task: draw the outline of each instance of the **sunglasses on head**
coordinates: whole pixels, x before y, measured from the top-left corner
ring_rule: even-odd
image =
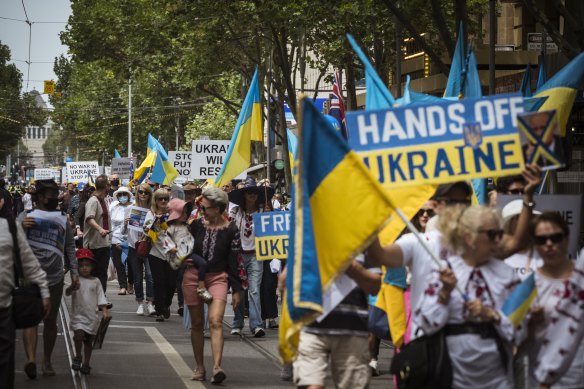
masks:
[[[203,212],[206,212],[207,209],[211,209],[218,208],[218,206],[210,206],[206,207],[202,205],[199,205],[199,209]]]
[[[150,195],[150,192],[142,190],[138,190],[137,193],[143,195]]]
[[[478,230],[479,233],[485,233],[489,239],[489,240],[493,242],[502,238],[504,231],[501,229],[490,229],[486,230]]]
[[[554,244],[560,243],[564,238],[564,234],[562,233],[555,233],[557,234],[545,235],[538,235],[534,236],[534,240],[535,244],[540,245],[545,245],[550,239],[553,244]]]
[[[155,200],[160,201],[164,201],[168,202],[169,201],[169,197],[159,197]]]
[[[434,209],[420,209],[417,214],[418,217],[423,217],[426,213],[430,218],[432,217],[436,214],[435,213]]]

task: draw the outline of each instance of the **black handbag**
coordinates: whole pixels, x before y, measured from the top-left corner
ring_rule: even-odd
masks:
[[[15,282],[15,287],[12,294],[12,313],[13,319],[16,329],[21,329],[33,327],[40,323],[44,316],[42,299],[39,286],[35,284],[26,284],[24,281],[24,274],[20,256],[20,252],[15,231],[12,235],[14,252],[13,256],[14,260]]]
[[[398,389],[424,388],[441,389],[446,389],[452,387],[452,366],[446,342],[446,337],[445,330],[443,329],[432,335],[419,337],[401,348],[399,353],[394,354],[390,369],[390,372],[396,376],[397,384]]]

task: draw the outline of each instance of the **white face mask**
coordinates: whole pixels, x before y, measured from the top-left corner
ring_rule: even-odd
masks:
[[[129,197],[127,196],[120,196],[118,199],[121,204],[125,204],[128,203],[129,199]]]

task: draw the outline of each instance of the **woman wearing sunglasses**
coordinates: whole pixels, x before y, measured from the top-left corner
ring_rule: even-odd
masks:
[[[134,290],[136,301],[138,305],[136,314],[140,316],[147,315],[155,315],[155,309],[153,305],[154,297],[154,289],[152,275],[147,257],[138,257],[135,248],[136,242],[140,240],[144,234],[143,229],[145,219],[136,216],[145,214],[151,208],[152,190],[148,184],[139,184],[136,189],[135,204],[131,206],[130,215],[135,215],[134,220],[126,219],[126,225],[128,237],[128,263],[132,270],[134,277]],[[146,303],[144,303],[144,292],[143,275],[145,275],[146,285]]]
[[[478,206],[467,207],[457,206],[444,209],[441,213],[438,228],[442,235],[442,242],[450,254],[444,258],[441,270],[432,272],[428,278],[425,291],[418,309],[420,313],[414,319],[426,335],[430,335],[444,328],[453,374],[452,388],[512,388],[513,384],[511,363],[511,342],[514,336],[514,327],[500,310],[512,289],[519,281],[517,275],[503,262],[493,257],[503,236],[501,222],[496,210]]]
[[[154,291],[154,304],[157,317],[155,321],[162,322],[170,317],[170,308],[176,288],[177,271],[172,269],[168,261],[168,256],[164,248],[164,239],[168,228],[167,221],[169,214],[170,191],[161,187],[154,192],[150,211],[147,213],[144,224],[144,231],[152,240],[152,247],[149,254],[148,259],[153,279]]]
[[[558,321],[573,322],[571,317],[578,317],[574,311],[582,311],[581,305],[584,304],[584,292],[573,293],[573,285],[569,281],[573,275],[574,269],[574,264],[568,256],[569,227],[559,213],[553,212],[544,212],[534,220],[532,231],[532,239],[539,254],[543,260],[543,264],[535,274],[535,281],[537,289],[537,297],[531,309],[531,316],[528,322],[528,338],[527,342],[532,381],[530,387],[536,387],[533,371],[536,366],[549,366],[559,357],[558,353],[541,352],[542,345],[556,341],[563,342],[567,344],[573,343],[577,349],[573,360],[564,374],[549,375],[554,382],[552,388],[582,388],[584,384],[584,343],[576,341],[575,333],[579,323],[574,322],[574,326],[569,325],[561,331],[552,329],[552,317],[559,305],[566,314],[556,316]],[[555,326],[563,323],[554,323]],[[579,326],[584,326],[580,321]]]

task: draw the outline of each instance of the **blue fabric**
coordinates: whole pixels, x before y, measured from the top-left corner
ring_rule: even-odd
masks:
[[[565,66],[543,85],[537,89],[536,94],[548,89],[559,87],[565,87],[577,89],[581,81],[584,77],[584,52],[582,52]]]
[[[397,268],[387,268],[387,270],[384,279],[384,283],[399,287],[405,290],[407,287],[407,281],[406,283],[407,273],[405,267],[401,267]]]
[[[520,89],[521,92],[524,97],[530,97],[532,96],[531,83],[531,64],[527,64],[522,81]]]
[[[249,309],[249,328],[252,333],[257,328],[263,328],[263,322],[261,312],[261,307],[260,290],[263,271],[263,263],[256,260],[255,254],[243,254],[244,260],[244,266],[247,273],[249,285],[248,291]],[[234,318],[232,324],[232,328],[238,328],[242,329],[244,326],[244,304],[242,300],[241,302],[234,311]]]

